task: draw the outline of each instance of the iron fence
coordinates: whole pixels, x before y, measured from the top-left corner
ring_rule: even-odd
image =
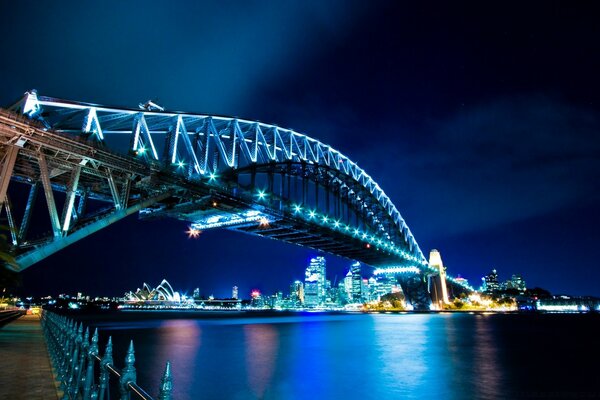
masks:
[[[133,341],[131,341],[124,360],[124,367],[120,370],[114,366],[112,340],[110,336],[101,357],[98,342],[98,332],[97,327],[90,338],[89,327],[84,329],[83,324],[63,316],[44,310],[41,315],[41,322],[48,346],[50,357],[63,394],[62,400],[80,399],[85,400],[110,400],[111,393],[110,388],[111,381],[118,385],[119,399],[124,400],[136,399],[147,400],[154,400],[149,394],[136,383],[136,373]],[[164,373],[160,382],[158,400],[172,400],[172,380],[170,363],[167,361]]]

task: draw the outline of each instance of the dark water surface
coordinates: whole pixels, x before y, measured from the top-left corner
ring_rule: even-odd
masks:
[[[122,313],[110,316],[87,316],[84,323],[100,327],[102,350],[108,335],[112,335],[115,346],[115,364],[120,367],[129,340],[134,339],[139,384],[155,396],[166,359],[172,362],[175,399],[427,399],[600,398],[600,315],[486,314],[301,314],[282,316],[249,316],[241,314],[234,318],[206,318],[197,314],[151,314]]]

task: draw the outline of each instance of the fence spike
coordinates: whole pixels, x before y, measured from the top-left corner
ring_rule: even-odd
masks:
[[[120,382],[121,400],[127,400],[130,398],[129,393],[129,383],[136,383],[136,370],[134,365],[135,361],[134,348],[133,344],[133,340],[131,340],[125,359],[125,366],[121,372]]]
[[[167,360],[164,373],[161,382],[159,390],[158,400],[171,400],[172,389],[172,385],[171,364]]]
[[[96,327],[94,333],[92,336],[90,348],[90,350],[89,350],[91,354],[96,355],[98,354],[98,330]]]

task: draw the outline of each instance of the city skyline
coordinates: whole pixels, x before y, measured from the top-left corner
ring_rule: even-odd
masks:
[[[322,259],[325,272],[330,260],[337,258],[333,256],[326,257],[315,255],[289,269],[295,273],[286,284],[280,287],[271,287],[267,288],[263,285],[240,286],[239,282],[235,279],[220,284],[217,289],[209,287],[205,287],[198,282],[187,282],[182,286],[176,286],[180,295],[207,298],[212,297],[219,299],[237,298],[242,299],[251,299],[254,292],[258,292],[262,295],[271,295],[281,292],[285,294],[292,291],[292,287],[298,283],[302,283],[302,291],[304,296],[305,284],[309,276],[309,272],[316,259]],[[341,285],[349,286],[348,291],[356,291],[356,276],[360,277],[359,281],[371,279],[378,276],[374,272],[374,268],[362,263],[348,260],[344,267],[342,262],[333,272],[325,273],[321,278],[320,285],[324,285],[327,281],[332,289]],[[494,288],[504,288],[512,282],[517,282],[524,287],[526,281],[521,273],[513,271],[502,271],[498,273],[496,268],[482,269],[480,276],[471,280],[457,273],[455,279],[470,285],[475,290],[481,292],[486,291],[487,278],[492,274],[496,275]],[[117,288],[115,292],[105,292],[101,291],[90,293],[84,292],[76,288],[72,290],[59,293],[55,292],[45,292],[33,293],[21,290],[20,296],[28,296],[32,295],[38,297],[48,296],[69,295],[80,293],[93,297],[116,297],[133,293],[135,289],[129,288]],[[142,289],[155,280],[141,279],[138,283],[137,289]],[[162,283],[167,282],[169,289],[173,290],[166,272],[158,281]],[[563,291],[558,291],[551,294],[571,294]],[[540,288],[535,283],[530,288]],[[440,254],[436,249],[431,251]],[[520,287],[515,283],[515,287]]]
[[[253,3],[246,7],[227,9],[206,2],[185,13],[154,4],[123,6],[119,17],[108,7],[92,5],[86,10],[98,23],[90,26],[77,4],[43,5],[32,9],[24,4],[1,3],[3,14],[12,16],[0,26],[1,37],[10,38],[18,31],[21,43],[2,66],[0,104],[7,107],[25,91],[35,88],[47,95],[105,104],[131,107],[152,98],[167,109],[217,113],[267,121],[312,135],[346,153],[374,177],[396,205],[423,249],[440,248],[446,265],[475,283],[482,269],[518,270],[542,288],[581,295],[596,295],[600,271],[588,265],[588,253],[600,239],[597,229],[600,167],[598,163],[600,90],[597,75],[600,35],[592,5],[547,6],[542,3],[524,4],[518,14],[501,6],[454,4],[439,4],[432,8],[391,2],[368,4],[356,1],[317,5]],[[175,221],[137,222],[135,215],[48,258],[23,273],[24,288],[63,291],[83,285],[89,292],[132,285],[142,273],[157,281],[167,268],[178,286],[194,280],[216,288],[225,276],[238,275],[245,286],[283,287],[290,279],[289,264],[315,256],[314,251],[223,231],[202,233],[196,240],[186,238],[187,224]],[[147,24],[167,12],[178,16],[172,20],[188,21],[191,15],[211,13],[210,23],[200,25],[164,23],[160,33],[148,32]],[[341,271],[347,260],[331,259],[331,269]],[[266,21],[259,27],[252,23],[253,17]],[[54,52],[48,42],[64,44]],[[122,15],[140,15],[139,20],[131,21]],[[148,60],[143,68],[131,59]],[[304,26],[290,22],[303,17]],[[166,57],[149,57],[158,50]]]

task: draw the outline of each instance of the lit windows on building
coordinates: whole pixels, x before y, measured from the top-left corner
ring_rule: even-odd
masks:
[[[311,259],[310,263],[305,272],[304,295],[304,304],[309,307],[319,306],[325,302],[326,294],[325,276],[326,268],[326,262],[324,257],[316,257]]]
[[[490,273],[483,278],[484,282],[484,291],[488,293],[492,293],[497,292],[500,290],[500,285],[498,281],[498,275],[496,269],[493,269]]]

